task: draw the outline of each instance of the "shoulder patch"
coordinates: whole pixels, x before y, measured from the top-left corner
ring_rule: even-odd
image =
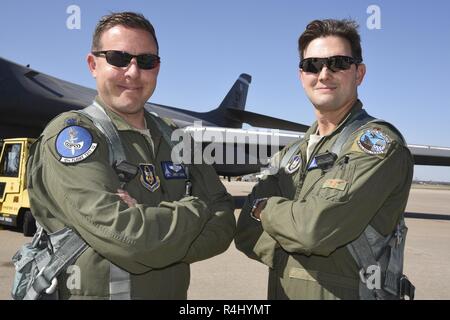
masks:
[[[374,155],[377,155],[386,153],[389,147],[391,142],[391,138],[386,134],[382,132],[378,129],[368,129],[363,132],[358,138],[357,143],[360,149],[366,153]]]
[[[98,144],[93,142],[92,134],[86,128],[79,126],[72,125],[65,128],[61,130],[58,134],[56,141],[56,149],[57,153],[61,156],[60,162],[67,163],[77,163],[82,161],[89,157],[95,150]]]

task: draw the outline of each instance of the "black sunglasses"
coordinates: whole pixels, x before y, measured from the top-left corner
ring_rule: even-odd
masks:
[[[153,54],[149,54],[133,55],[123,51],[111,50],[105,51],[95,51],[91,53],[96,57],[105,56],[107,62],[112,65],[118,67],[127,67],[130,63],[133,58],[136,58],[137,64],[141,69],[148,70],[152,69],[158,66],[160,62],[160,56]]]
[[[338,56],[333,56],[325,58],[308,58],[301,60],[299,66],[303,71],[313,73],[319,73],[322,69],[325,64],[332,72],[336,72],[342,70],[348,70],[352,64],[358,64],[362,62],[362,60],[356,59],[352,57],[347,56],[343,56],[337,55]]]

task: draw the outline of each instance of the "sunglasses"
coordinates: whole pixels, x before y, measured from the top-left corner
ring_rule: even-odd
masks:
[[[356,59],[352,57],[347,56],[343,56],[337,55],[338,56],[333,56],[325,58],[308,58],[301,60],[299,66],[304,72],[315,73],[320,73],[324,65],[326,65],[328,69],[334,72],[344,70],[348,70],[352,64],[358,64],[362,62],[362,60]]]
[[[123,51],[111,50],[105,51],[95,51],[91,53],[97,57],[104,56],[109,64],[118,67],[127,67],[130,63],[133,58],[136,58],[137,64],[141,69],[148,70],[154,69],[156,67],[160,64],[160,56],[153,54],[149,54],[133,55]]]

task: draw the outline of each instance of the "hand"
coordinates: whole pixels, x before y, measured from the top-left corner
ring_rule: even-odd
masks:
[[[137,200],[130,196],[128,192],[124,190],[120,189],[118,189],[116,195],[118,195],[121,199],[123,201],[131,208],[136,206],[137,202]]]
[[[253,216],[258,219],[260,219],[262,211],[265,207],[267,202],[267,200],[264,200],[260,202],[254,210],[253,212]]]

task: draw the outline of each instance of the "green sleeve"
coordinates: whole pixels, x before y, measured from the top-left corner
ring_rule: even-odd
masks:
[[[236,248],[252,259],[260,261],[272,267],[274,252],[275,248],[278,246],[274,238],[264,231],[260,222],[253,219],[250,215],[253,203],[255,199],[281,195],[278,185],[278,175],[269,175],[262,178],[254,187],[252,191],[248,196],[238,218],[235,240]]]
[[[81,162],[74,164],[61,163],[55,149],[56,134],[45,136],[41,146],[41,166],[35,169],[34,177],[41,175],[42,179],[34,179],[34,189],[38,189],[53,208],[52,213],[67,225],[75,229],[88,244],[101,255],[131,273],[143,273],[154,268],[162,268],[171,264],[181,261],[188,251],[190,245],[202,231],[205,224],[212,216],[205,202],[195,197],[191,197],[172,202],[162,202],[156,207],[141,204],[130,208],[115,194],[120,185],[116,174],[108,163],[108,148],[104,138],[91,128],[94,139],[99,144],[93,154]],[[35,185],[38,180],[42,180],[42,185]]]
[[[262,225],[265,231],[275,238],[284,250],[308,255],[313,254],[327,256],[337,248],[345,245],[358,237],[372,220],[379,210],[389,211],[384,216],[384,221],[375,227],[382,233],[386,235],[393,230],[405,208],[412,176],[412,158],[406,147],[394,141],[384,157],[369,154],[362,152],[352,152],[348,154],[349,160],[347,164],[337,165],[331,171],[327,172],[313,189],[310,195],[295,201],[280,197],[273,197],[269,199],[266,206],[261,215]],[[337,178],[346,181],[345,188],[333,189],[327,188],[326,180]]]
[[[220,181],[213,167],[206,165],[197,165],[190,168],[191,179],[193,184],[193,194],[203,200],[206,204],[212,215],[189,248],[188,252],[183,261],[187,263],[191,263],[212,257],[226,251],[233,239],[235,231],[236,225],[234,214],[234,207],[232,195],[228,194],[224,186]]]

